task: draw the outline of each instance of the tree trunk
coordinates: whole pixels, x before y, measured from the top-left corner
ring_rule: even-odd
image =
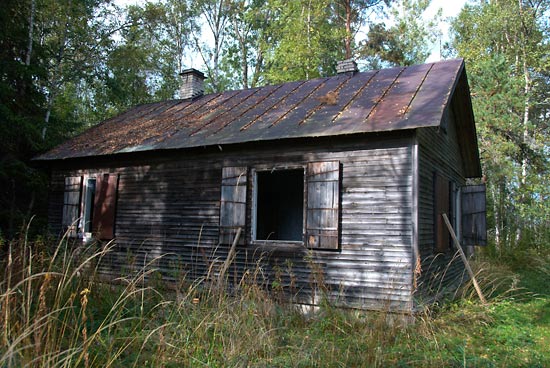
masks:
[[[249,88],[248,81],[248,64],[247,51],[246,47],[243,42],[241,47],[242,57],[242,63],[241,61],[242,69],[242,80],[243,86],[242,86],[244,89]]]
[[[55,99],[56,92],[54,92],[52,87],[52,89],[47,98],[47,104],[46,111],[44,119],[44,124],[41,133],[41,137],[43,141],[45,140],[48,128],[49,128],[49,122],[53,105],[54,97]]]
[[[243,34],[239,29],[239,25],[236,18],[234,18],[233,25],[234,29],[239,45],[241,53],[241,62],[242,84],[243,89],[249,88],[248,79],[248,51],[246,43],[246,37],[247,31]]]
[[[529,130],[530,110],[530,100],[531,86],[532,82],[528,65],[527,58],[526,44],[528,36],[526,28],[522,28],[521,37],[521,41],[522,72],[524,79],[524,94],[523,119],[522,123],[523,131],[521,152],[522,156],[521,163],[521,173],[519,190],[520,192],[520,204],[525,205],[526,203],[526,197],[525,193],[527,181],[529,160],[528,153],[528,149],[530,145],[530,134]],[[517,228],[515,241],[517,246],[520,242],[522,237],[522,231],[523,223],[519,223]],[[521,17],[525,16],[521,0],[518,0],[518,4]],[[519,217],[523,219],[524,215]]]
[[[311,28],[310,30],[311,24],[311,0],[308,2],[307,15],[307,42],[308,50],[311,50]],[[306,63],[306,80],[309,80],[309,71],[310,67],[309,63]]]
[[[71,19],[70,15],[67,15],[65,22],[65,28],[63,32],[63,37],[55,59],[56,63],[51,74],[51,78],[49,78],[49,89],[47,97],[47,105],[44,120],[44,124],[41,135],[42,140],[45,140],[49,124],[50,117],[54,102],[58,92],[60,91],[62,83],[61,80],[62,78],[61,73],[63,60],[65,56],[65,51],[67,44],[69,30],[69,26]],[[69,1],[67,6],[68,12],[72,7],[72,1]]]
[[[263,51],[260,46],[258,49],[258,55],[257,53],[256,63],[253,76],[252,78],[251,87],[253,88],[257,86],[262,68],[263,62]]]
[[[352,58],[352,49],[351,51],[352,36],[351,27],[352,15],[351,0],[345,0],[344,2],[346,17],[346,22],[345,27],[346,31],[345,42],[345,58],[348,59]]]
[[[28,42],[27,53],[26,52],[25,64],[26,66],[30,66],[32,52],[33,44],[33,38],[34,20],[35,6],[36,8],[35,0],[31,0],[31,10],[29,18]]]
[[[491,187],[491,193],[493,204],[493,211],[495,224],[494,228],[495,232],[495,247],[496,249],[500,254],[501,244],[500,219],[499,200],[496,187],[493,184]]]

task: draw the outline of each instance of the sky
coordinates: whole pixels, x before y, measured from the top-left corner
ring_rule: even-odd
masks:
[[[467,0],[432,0],[430,7],[426,11],[425,16],[428,18],[433,17],[440,7],[442,10],[442,16],[443,20],[457,16],[464,5],[466,4]],[[442,33],[441,45],[448,41],[449,22],[444,22],[440,24],[440,28]],[[436,61],[441,59],[440,54],[439,45],[435,45],[430,56],[427,61]]]

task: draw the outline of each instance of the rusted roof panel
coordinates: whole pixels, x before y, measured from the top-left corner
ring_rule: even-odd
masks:
[[[185,148],[304,137],[330,136],[409,129],[440,125],[460,76],[464,73],[463,61],[459,59],[427,64],[358,73],[264,87],[206,95],[194,100],[175,100],[139,106],[97,125],[37,158],[39,160],[54,160],[142,151]]]

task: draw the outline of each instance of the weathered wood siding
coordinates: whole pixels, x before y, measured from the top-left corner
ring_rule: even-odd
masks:
[[[417,130],[418,154],[418,246],[420,254],[422,271],[417,281],[418,289],[415,294],[419,302],[430,300],[446,290],[449,286],[456,285],[464,276],[464,267],[453,246],[444,253],[437,252],[435,241],[436,237],[436,228],[434,224],[436,220],[434,193],[435,186],[434,179],[437,174],[452,182],[458,188],[465,184],[463,161],[461,156],[456,126],[457,122],[451,109],[449,108],[444,118],[443,128],[425,128]],[[453,204],[449,210],[453,212]],[[451,213],[448,218],[454,218]]]
[[[84,174],[117,173],[119,177],[115,230],[117,249],[102,272],[121,274],[140,267],[156,257],[161,257],[155,264],[163,270],[164,277],[177,279],[183,277],[195,279],[214,275],[227,255],[230,245],[219,245],[220,204],[223,167],[248,167],[247,219],[244,231],[245,244],[238,246],[236,259],[229,269],[229,281],[238,282],[244,277],[253,278],[269,286],[275,281],[297,300],[318,303],[318,290],[324,290],[330,298],[342,305],[374,309],[410,310],[412,306],[412,199],[413,167],[412,162],[413,136],[400,134],[376,135],[303,141],[234,147],[223,147],[223,151],[178,151],[164,157],[131,162],[96,163],[94,167],[59,167],[52,173],[52,197],[57,205],[51,206],[51,229],[59,231],[64,177]],[[339,228],[340,246],[338,250],[307,250],[303,247],[262,246],[251,242],[251,232],[253,167],[301,165],[305,168],[310,162],[340,162],[340,207]]]

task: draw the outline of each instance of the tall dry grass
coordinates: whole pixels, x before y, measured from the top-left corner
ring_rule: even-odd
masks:
[[[114,245],[94,243],[86,246],[74,244],[66,238],[52,245],[40,240],[31,242],[24,237],[10,243],[2,260],[2,276],[0,280],[0,318],[1,324],[0,367],[170,367],[193,366],[224,367],[309,367],[464,366],[470,347],[464,337],[465,331],[485,329],[494,324],[493,315],[477,303],[477,297],[468,285],[456,296],[463,301],[438,308],[429,308],[415,316],[415,322],[398,318],[390,312],[368,312],[336,308],[320,296],[321,303],[315,312],[305,314],[290,304],[281,303],[283,293],[292,291],[292,282],[286,291],[278,280],[265,281],[260,263],[244,274],[243,278],[228,288],[226,275],[217,274],[195,281],[180,279],[168,291],[164,277],[155,267],[158,259],[152,260],[130,276],[120,277],[113,283],[102,282],[99,269]],[[508,268],[483,260],[474,264],[478,279],[489,300],[493,304],[513,293],[518,284],[517,275]],[[319,269],[312,269],[312,283],[321,294],[324,275]],[[267,283],[273,288],[269,292],[266,288]]]
[[[282,290],[268,291],[260,264],[248,271],[238,283],[228,288],[225,275],[213,275],[197,281],[178,280],[176,291],[165,289],[164,277],[153,267],[159,259],[152,260],[132,276],[117,278],[115,283],[103,283],[98,269],[114,245],[93,243],[83,246],[64,238],[53,246],[44,241],[30,241],[24,237],[9,243],[2,265],[3,274],[0,283],[0,316],[1,322],[0,367],[58,367],[227,366],[236,367],[259,366],[331,366],[337,359],[347,366],[382,366],[386,360],[384,350],[395,343],[395,337],[404,327],[394,320],[388,324],[388,313],[373,314],[368,318],[362,313],[333,308],[326,300],[316,312],[305,315],[292,305],[281,303]],[[323,275],[314,269],[312,281],[321,293]]]
[[[121,280],[126,285],[117,287],[116,297],[98,319],[93,315],[98,303],[92,300],[112,291],[110,286],[99,283],[97,277],[97,268],[103,257],[110,251],[112,244],[107,244],[100,247],[95,243],[85,246],[77,246],[65,236],[53,247],[40,240],[30,242],[25,236],[10,242],[1,263],[3,273],[0,284],[0,314],[1,330],[0,367],[40,367],[109,366],[130,344],[120,344],[106,356],[90,352],[105,343],[103,339],[120,326],[137,328],[140,317],[125,313],[126,307],[144,295],[154,292],[151,288],[142,286],[142,281],[149,271],[144,270],[130,279]],[[94,308],[89,307],[93,301]]]

